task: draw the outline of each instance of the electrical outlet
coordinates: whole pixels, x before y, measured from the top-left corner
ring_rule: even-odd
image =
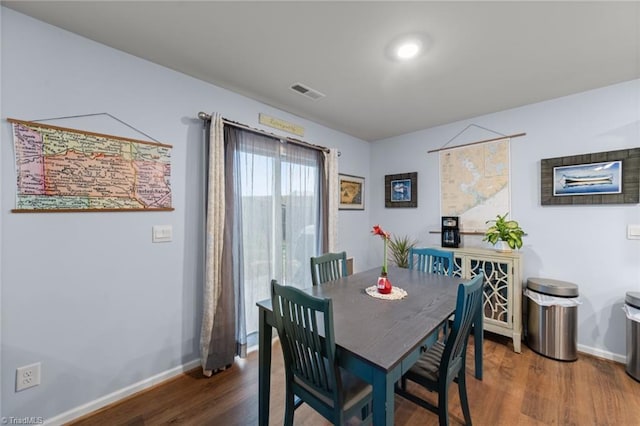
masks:
[[[17,368],[16,377],[16,392],[35,386],[40,385],[41,367],[40,362]]]

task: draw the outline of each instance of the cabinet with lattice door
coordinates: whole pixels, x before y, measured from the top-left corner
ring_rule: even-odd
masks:
[[[484,298],[484,329],[488,331],[513,338],[514,352],[521,353],[522,321],[522,254],[516,251],[510,252],[499,252],[494,250],[477,248],[453,248],[455,266],[453,275],[468,279],[474,277],[479,271],[483,271],[485,275]]]

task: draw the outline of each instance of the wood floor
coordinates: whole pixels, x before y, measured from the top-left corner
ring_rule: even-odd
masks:
[[[581,354],[576,362],[559,362],[542,357],[523,345],[522,354],[514,354],[510,340],[494,335],[485,338],[484,381],[478,381],[473,376],[473,345],[469,344],[467,385],[473,424],[481,426],[510,425],[640,425],[640,384],[625,374],[624,365]],[[258,409],[258,371],[257,352],[252,352],[246,360],[238,360],[233,367],[210,378],[203,377],[199,370],[195,370],[71,423],[75,425],[158,425],[173,424],[196,425],[256,425]],[[282,356],[279,344],[275,342],[273,353],[270,425],[282,425],[284,406],[284,392]],[[396,395],[395,402],[395,425],[438,425],[437,416]],[[304,404],[296,411],[294,425],[325,425],[330,424]],[[455,383],[450,392],[450,421],[452,425],[464,424]],[[435,397],[410,384],[410,390],[430,398]]]

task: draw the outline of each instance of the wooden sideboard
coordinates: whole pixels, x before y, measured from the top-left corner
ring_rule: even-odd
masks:
[[[485,276],[484,301],[484,330],[513,338],[514,352],[521,353],[522,323],[522,269],[523,265],[522,254],[516,251],[510,252],[500,252],[491,249],[473,248],[464,248],[450,249],[442,248],[454,252],[454,259],[455,267],[452,275],[467,279],[473,278],[480,271],[484,271]]]

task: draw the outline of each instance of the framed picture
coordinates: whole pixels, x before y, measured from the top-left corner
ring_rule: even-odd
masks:
[[[615,204],[640,203],[640,148],[629,149],[546,159],[541,160],[541,205]]]
[[[385,207],[417,207],[417,172],[416,172],[402,174],[388,175],[385,176]]]
[[[361,177],[343,174],[339,174],[339,185],[340,195],[339,210],[364,210],[364,185],[365,179]]]
[[[570,166],[561,166],[553,168],[553,196],[559,196],[602,194],[618,194],[622,192],[621,172],[622,170],[622,161],[583,164]]]

